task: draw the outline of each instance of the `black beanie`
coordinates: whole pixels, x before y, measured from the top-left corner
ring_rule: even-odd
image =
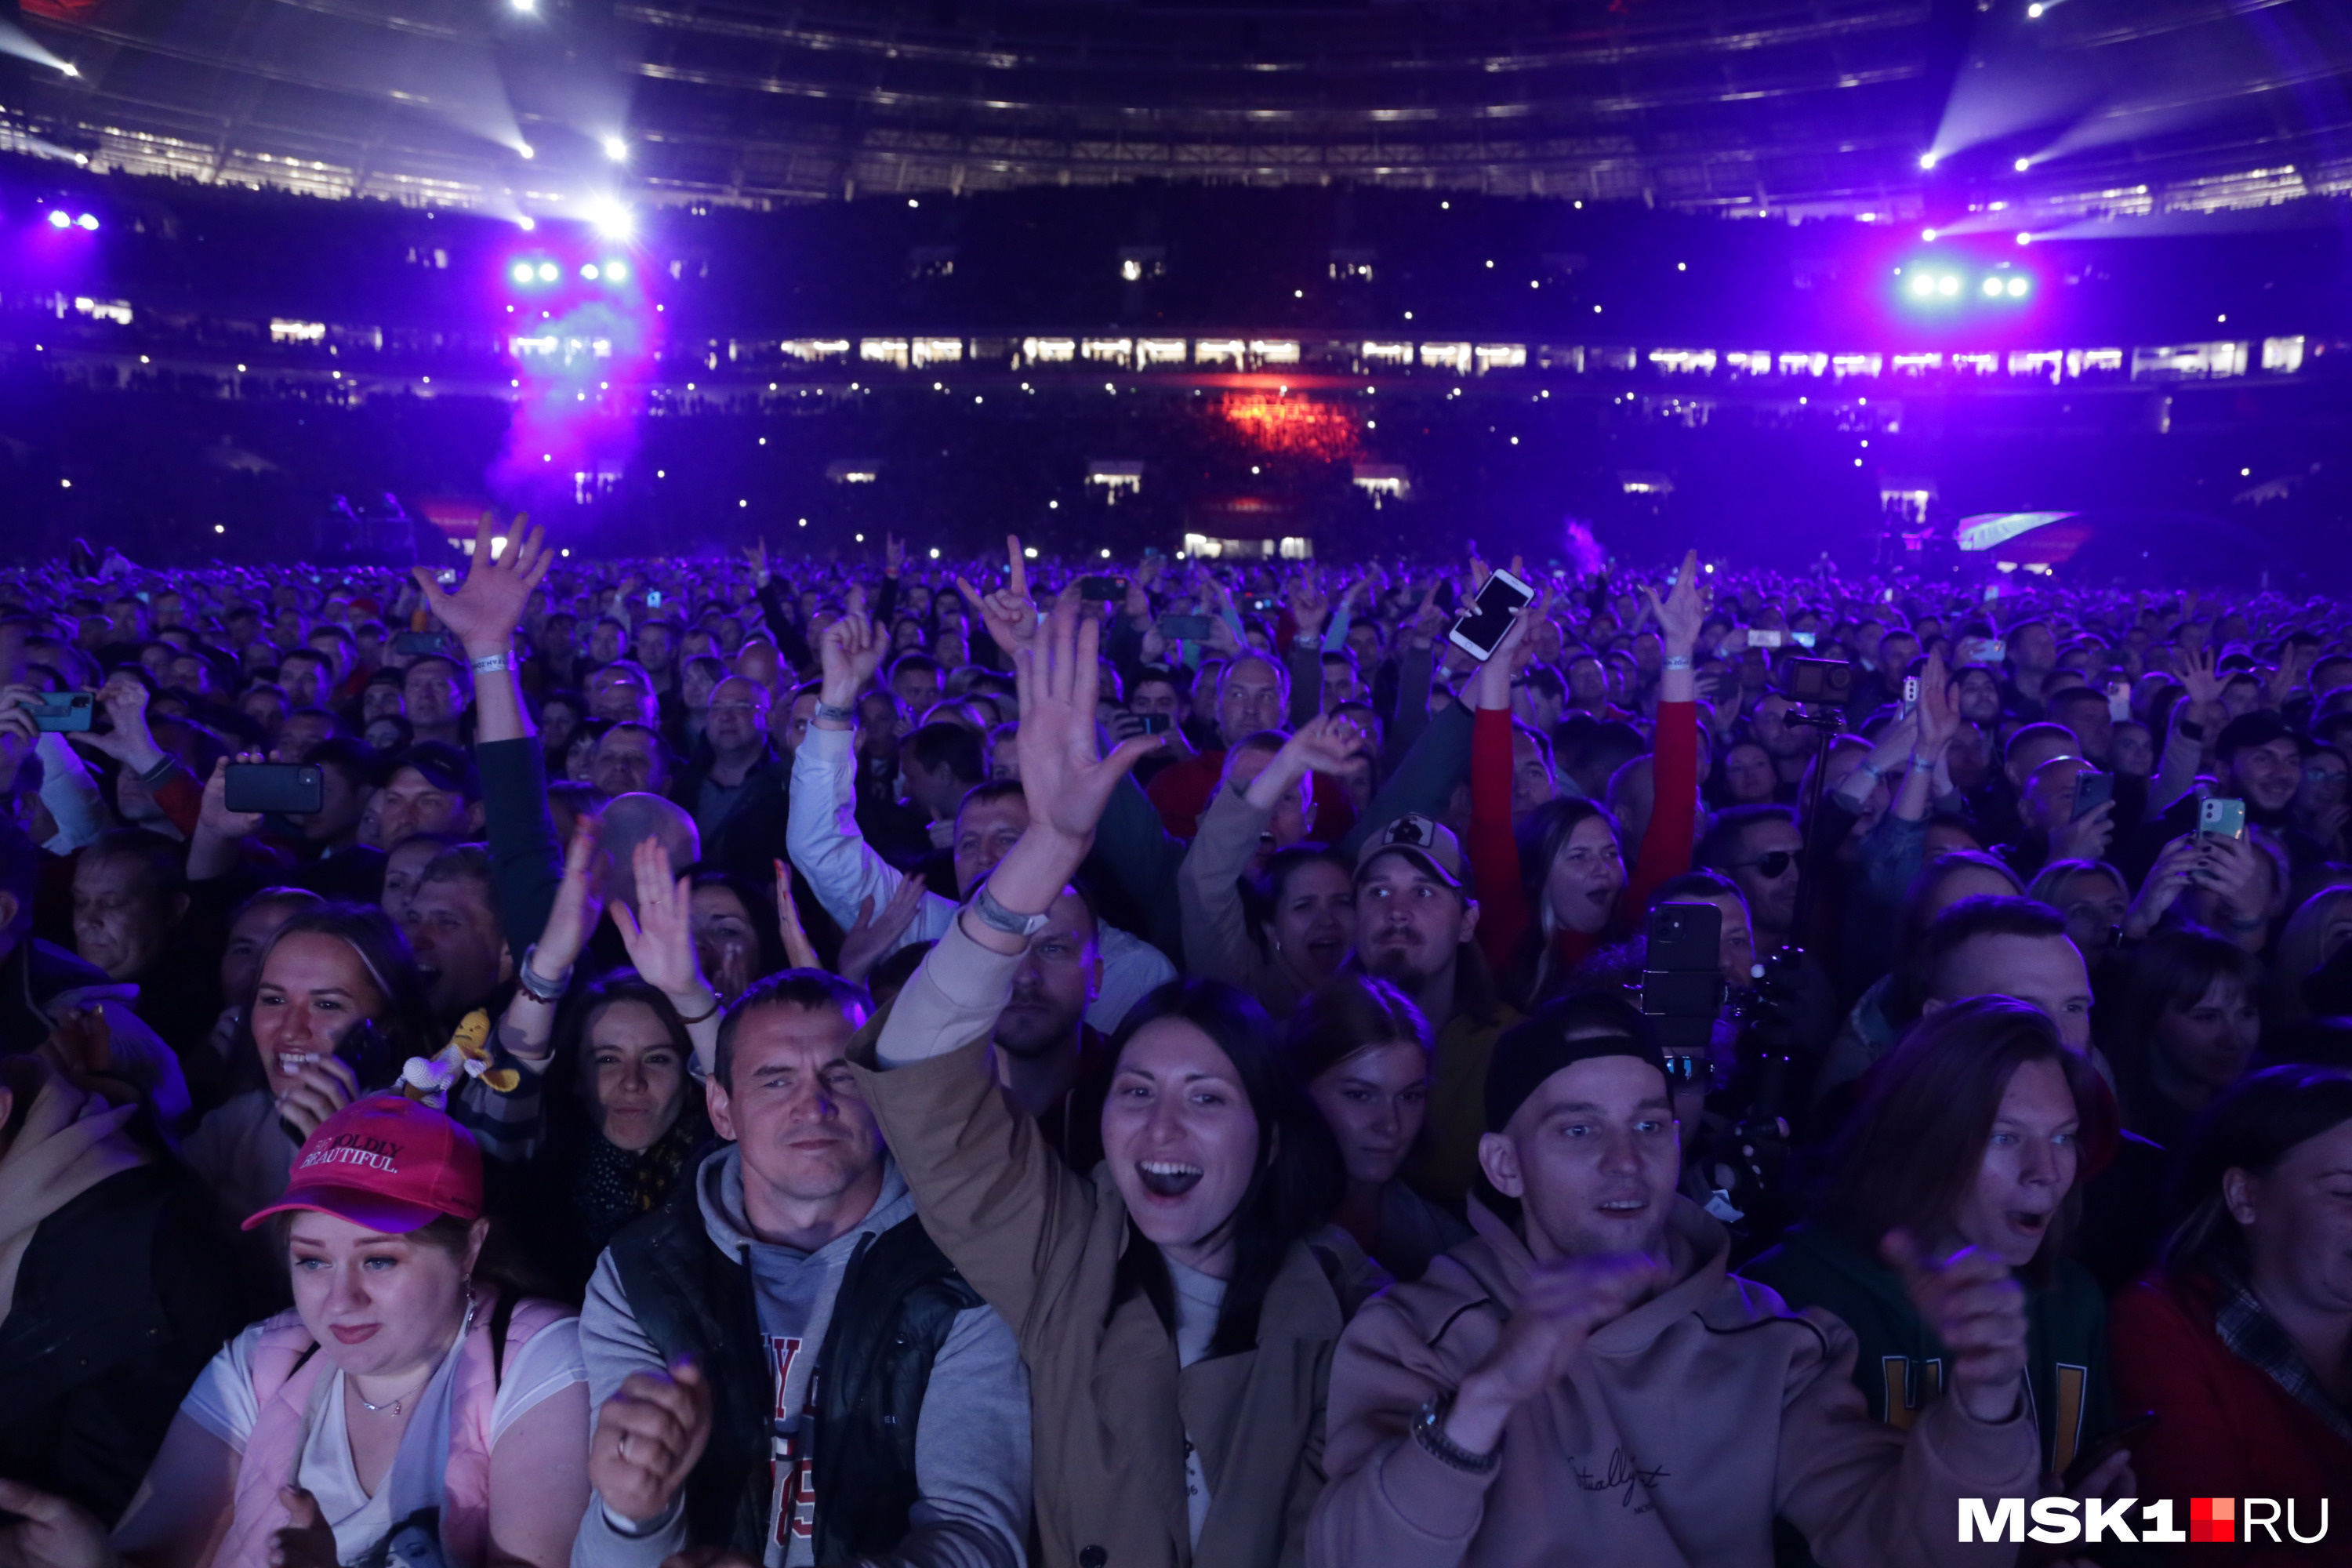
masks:
[[[1630,1056],[1654,1067],[1664,1077],[1664,1057],[1655,1026],[1629,1001],[1602,993],[1570,997],[1551,1005],[1502,1033],[1496,1040],[1487,1070],[1484,1094],[1486,1131],[1500,1133],[1518,1109],[1553,1074],[1578,1062],[1608,1056]]]

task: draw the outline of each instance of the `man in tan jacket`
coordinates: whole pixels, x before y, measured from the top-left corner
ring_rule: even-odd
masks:
[[[2023,1393],[2026,1329],[2022,1291],[1996,1259],[1968,1250],[1936,1261],[1936,1238],[1889,1237],[1888,1255],[1950,1354],[1949,1392],[1907,1432],[1872,1421],[1852,1380],[1854,1336],[1826,1312],[1793,1313],[1767,1289],[1727,1277],[1727,1233],[1675,1190],[1679,1161],[1668,1081],[1651,1026],[1622,999],[1584,995],[1551,1006],[1498,1039],[1487,1079],[1481,1170],[1523,1213],[1517,1229],[1473,1202],[1478,1237],[1439,1258],[1421,1280],[1368,1302],[1343,1337],[1332,1368],[1324,1489],[1309,1528],[1307,1562],[1318,1568],[1412,1563],[1418,1568],[1587,1563],[1768,1568],[1776,1514],[1791,1521],[1826,1567],[2006,1561],[2010,1547],[1958,1544],[1959,1500],[2035,1496],[2039,1477],[2037,1432]]]

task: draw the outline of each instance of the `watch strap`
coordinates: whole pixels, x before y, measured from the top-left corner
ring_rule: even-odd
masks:
[[[1008,934],[1025,938],[1033,936],[1047,923],[1047,914],[1021,915],[1006,909],[983,883],[973,895],[968,906],[983,923],[992,929]]]
[[[837,706],[827,703],[820,698],[814,705],[813,719],[855,725],[856,715],[853,708]]]

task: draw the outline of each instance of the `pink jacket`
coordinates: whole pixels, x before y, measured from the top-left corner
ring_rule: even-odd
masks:
[[[1727,1233],[1687,1200],[1677,1198],[1669,1235],[1679,1283],[1595,1333],[1567,1379],[1519,1405],[1506,1427],[1498,1469],[1483,1477],[1442,1463],[1410,1436],[1410,1424],[1431,1395],[1454,1389],[1491,1351],[1533,1259],[1517,1235],[1473,1203],[1478,1237],[1436,1259],[1424,1278],[1368,1301],[1343,1336],[1332,1369],[1325,1458],[1328,1479],[1308,1531],[1307,1563],[1317,1568],[1411,1563],[1417,1568],[1528,1568],[1566,1563],[1771,1568],[1773,1515],[1787,1515],[1827,1568],[2009,1562],[2012,1546],[1957,1543],[1959,1498],[2036,1497],[2041,1454],[2030,1413],[1992,1426],[1971,1419],[1955,1400],[1940,1401],[1906,1433],[1872,1420],[1852,1379],[1856,1341],[1838,1320],[1820,1310],[1795,1315],[1768,1289],[1727,1276]]]
[[[253,1357],[253,1378],[258,1415],[241,1458],[235,1488],[233,1521],[208,1568],[268,1568],[272,1536],[290,1521],[277,1493],[294,1481],[305,1436],[305,1415],[318,1380],[328,1370],[324,1357],[310,1353],[316,1342],[290,1309],[268,1321]],[[497,1388],[490,1329],[499,1293],[484,1289],[457,1366],[441,1531],[444,1542],[458,1568],[478,1568],[486,1562],[488,1536],[491,1416]],[[577,1314],[557,1302],[527,1299],[517,1303],[505,1336],[506,1363],[540,1330]]]

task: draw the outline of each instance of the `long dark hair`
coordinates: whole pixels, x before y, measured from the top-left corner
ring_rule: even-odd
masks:
[[[578,1149],[597,1134],[587,1077],[589,1035],[597,1017],[617,1004],[638,1003],[650,1010],[678,1054],[682,1069],[696,1059],[693,1040],[668,995],[642,979],[635,970],[615,970],[566,999],[552,1030],[551,1060],[543,1079],[549,1137],[564,1156],[576,1156]],[[688,1087],[679,1119],[687,1120],[702,1101],[701,1083],[688,1072]]]
[[[1284,1045],[1293,1077],[1302,1087],[1340,1063],[1368,1048],[1400,1042],[1417,1045],[1425,1055],[1434,1050],[1431,1022],[1404,993],[1388,981],[1360,973],[1342,973],[1301,1000],[1287,1026]]]
[[[2124,1101],[2137,1110],[2145,1107],[2154,1089],[2155,1063],[2153,1058],[2156,1032],[2166,1015],[2193,1009],[2217,979],[2236,983],[2248,1001],[2259,1005],[2262,998],[2260,963],[2240,946],[2200,927],[2178,927],[2157,931],[2134,955],[2105,1043]]]
[[[2259,1178],[2269,1175],[2293,1149],[2352,1120],[2352,1074],[2337,1068],[2285,1064],[2249,1075],[2219,1096],[2201,1117],[2177,1169],[2171,1205],[2177,1218],[2162,1250],[2165,1269],[2174,1279],[2246,1277],[2252,1261],[2242,1228],[2229,1212],[2221,1185],[2226,1172],[2240,1168]]]
[[[2064,1076],[2076,1106],[2080,1153],[2074,1180],[2026,1275],[2045,1283],[2079,1216],[2083,1185],[2111,1151],[2117,1135],[2113,1100],[2086,1060],[2065,1047],[2046,1014],[2004,996],[1962,1001],[1923,1017],[1873,1071],[1870,1089],[1840,1142],[1831,1180],[1817,1209],[1818,1221],[1873,1258],[1885,1233],[1901,1226],[1927,1239],[1943,1228],[1976,1178],[2003,1097],[2017,1069],[2034,1061],[2052,1061]]]
[[[1596,817],[1607,826],[1622,864],[1624,858],[1623,832],[1615,816],[1599,803],[1581,797],[1562,797],[1545,802],[1532,810],[1516,832],[1522,890],[1532,917],[1517,943],[1506,972],[1504,989],[1512,1001],[1522,1005],[1532,1004],[1557,988],[1559,979],[1554,956],[1555,926],[1548,898],[1548,882],[1551,866],[1578,826]],[[1600,935],[1603,942],[1623,935],[1615,914]]]
[[[362,1095],[390,1087],[409,1056],[432,1056],[443,1043],[412,951],[403,932],[380,908],[349,903],[331,903],[294,915],[273,934],[256,965],[254,984],[241,999],[241,1015],[230,1049],[233,1089],[257,1088],[265,1079],[251,1025],[256,998],[275,948],[291,937],[311,934],[331,937],[352,947],[384,1000],[374,1016],[352,1026],[354,1033],[365,1027],[371,1038],[354,1047],[349,1035],[337,1051],[360,1076],[359,1089]]]
[[[1341,1163],[1333,1138],[1288,1064],[1279,1032],[1262,1006],[1244,990],[1213,979],[1181,976],[1151,993],[1131,1011],[1114,1041],[1114,1065],[1144,1026],[1165,1019],[1188,1024],[1208,1037],[1227,1057],[1258,1123],[1258,1148],[1253,1175],[1232,1216],[1235,1259],[1208,1354],[1222,1355],[1255,1349],[1263,1302],[1292,1245],[1307,1237],[1336,1205],[1344,1189]],[[1175,1320],[1172,1284],[1161,1253],[1137,1233],[1122,1254],[1113,1303],[1136,1291],[1144,1293],[1171,1329]]]
[[[1262,879],[1243,884],[1244,910],[1250,936],[1263,952],[1269,947],[1271,931],[1291,879],[1313,864],[1332,866],[1352,879],[1355,868],[1354,859],[1323,844],[1308,841],[1279,848],[1269,858]]]

